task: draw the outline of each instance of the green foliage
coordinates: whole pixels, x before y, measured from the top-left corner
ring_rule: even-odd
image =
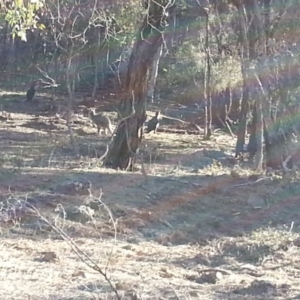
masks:
[[[37,22],[38,20],[36,15],[36,11],[42,7],[43,7],[43,3],[41,1],[29,2],[28,1],[26,6],[23,1],[18,0],[12,3],[12,8],[6,11],[5,19],[12,28],[12,33],[13,37],[18,35],[23,41],[27,41],[26,34],[26,30],[33,28],[37,28]]]
[[[193,83],[197,82],[203,78],[203,72],[204,68],[203,55],[198,51],[195,48],[190,42],[186,42],[174,53],[170,54],[171,57],[167,58],[167,60],[161,62],[159,73],[161,78],[159,78],[161,86],[174,86],[189,85]],[[170,60],[172,62],[169,64]]]
[[[113,7],[112,11],[112,15],[115,19],[120,29],[116,38],[118,41],[122,41],[123,44],[129,44],[133,43],[135,38],[136,32],[141,23],[145,12],[145,10],[140,0],[130,0],[128,1],[119,3],[119,4]]]
[[[214,88],[214,91],[219,92],[226,89],[228,86],[232,86],[232,87],[240,85],[242,81],[242,76],[240,63],[235,59],[229,56],[221,59],[220,59],[218,63],[213,66],[212,71],[212,84]]]
[[[163,91],[166,86],[171,87],[177,86],[181,92],[175,94],[179,95],[181,103],[183,98],[191,99],[195,100],[203,95],[203,86],[206,60],[206,56],[204,52],[200,50],[193,40],[189,41],[187,40],[176,52],[171,54],[171,57],[161,62],[158,81],[159,86]],[[233,87],[241,84],[242,77],[240,63],[232,57],[225,57],[223,58],[217,57],[217,63],[214,63],[214,59],[211,60],[211,84],[212,92],[219,92],[224,90],[229,86]],[[179,87],[184,87],[183,90]]]

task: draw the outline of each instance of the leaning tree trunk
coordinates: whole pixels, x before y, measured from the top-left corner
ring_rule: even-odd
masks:
[[[170,3],[168,0],[150,0],[146,2],[147,6],[147,14],[144,19],[138,34],[136,42],[132,51],[129,63],[123,98],[121,99],[119,114],[122,118],[119,124],[113,141],[104,160],[104,166],[113,168],[128,169],[132,169],[134,156],[138,153],[143,134],[143,125],[146,119],[146,114],[145,101],[147,93],[150,69],[152,68],[155,57],[163,41],[162,36],[164,28],[166,24],[166,11]]]

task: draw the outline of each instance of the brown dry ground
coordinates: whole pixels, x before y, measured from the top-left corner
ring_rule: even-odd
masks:
[[[70,146],[65,122],[56,120],[53,114],[41,111],[46,102],[42,97],[27,107],[17,96],[3,95],[0,129],[1,168],[0,173],[1,226],[0,255],[0,299],[116,299],[107,282],[99,273],[83,263],[69,244],[45,222],[24,205],[25,201],[38,209],[41,215],[68,235],[75,244],[95,263],[104,271],[123,299],[300,299],[299,187],[296,173],[282,177],[280,173],[268,174],[268,178],[255,182],[247,178],[253,173],[248,166],[233,166],[231,162],[235,141],[231,136],[220,132],[214,134],[211,141],[203,141],[202,136],[182,134],[160,133],[146,135],[141,151],[147,176],[141,174],[140,162],[135,172],[122,172],[99,167],[97,157],[102,154],[109,139],[96,136],[96,128],[80,120],[74,126],[79,152],[75,155]],[[74,214],[74,208],[82,206],[92,208],[89,214]],[[104,204],[108,207],[114,218],[117,236],[109,214]],[[87,205],[92,199],[98,202]],[[5,120],[7,113],[11,114],[9,119]]]

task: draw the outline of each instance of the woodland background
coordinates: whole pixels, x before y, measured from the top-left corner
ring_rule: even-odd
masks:
[[[300,0],[260,0],[204,1],[200,0],[92,1],[18,1],[0,2],[0,86],[1,90],[0,135],[0,222],[1,228],[0,261],[1,299],[125,299],[213,299],[300,299],[299,276],[300,261],[299,248],[299,91],[300,68],[299,64]],[[97,136],[95,128],[83,112],[94,106],[113,121],[116,133],[111,137]],[[157,134],[143,132],[143,127],[158,109],[164,114]],[[26,92],[36,81],[41,81],[33,102],[24,101]]]

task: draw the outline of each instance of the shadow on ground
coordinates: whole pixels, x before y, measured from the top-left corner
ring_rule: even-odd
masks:
[[[75,154],[69,143],[65,125],[52,123],[51,118],[37,119],[30,114],[42,115],[40,108],[13,101],[5,104],[6,111],[14,114],[12,120],[1,123],[0,136],[0,149],[2,153],[0,176],[0,216],[2,241],[9,244],[1,250],[11,256],[9,249],[13,249],[16,261],[23,252],[19,250],[20,238],[35,254],[36,249],[45,245],[54,252],[62,251],[64,257],[74,263],[78,257],[71,259],[66,249],[58,251],[64,246],[61,234],[56,232],[50,224],[55,224],[81,245],[90,256],[102,263],[103,257],[113,246],[118,247],[118,251],[111,261],[119,267],[113,270],[130,281],[130,290],[137,282],[145,288],[153,278],[155,283],[148,292],[154,300],[163,295],[167,299],[178,299],[177,292],[182,298],[201,299],[295,299],[287,291],[286,278],[290,279],[295,289],[298,285],[299,247],[295,241],[299,234],[299,181],[269,176],[259,181],[251,180],[246,171],[233,177],[231,162],[234,141],[226,135],[216,135],[214,141],[208,142],[202,141],[200,137],[168,134],[147,135],[141,151],[145,170],[141,169],[141,161],[138,162],[136,171],[132,173],[100,168],[98,159],[104,152],[110,138],[96,137],[95,129],[76,124],[75,131],[79,151]],[[83,283],[73,284],[73,289],[91,294],[99,291],[93,288],[102,285],[90,274]],[[40,216],[32,213],[32,207],[49,220],[49,224],[41,220]],[[71,270],[61,268],[69,274],[68,284],[74,279]],[[116,221],[117,243],[113,244],[116,232],[110,215]],[[76,129],[85,129],[81,136]],[[172,289],[165,288],[172,281]],[[55,263],[46,266],[56,268]],[[298,295],[299,291],[294,289],[294,294]]]

